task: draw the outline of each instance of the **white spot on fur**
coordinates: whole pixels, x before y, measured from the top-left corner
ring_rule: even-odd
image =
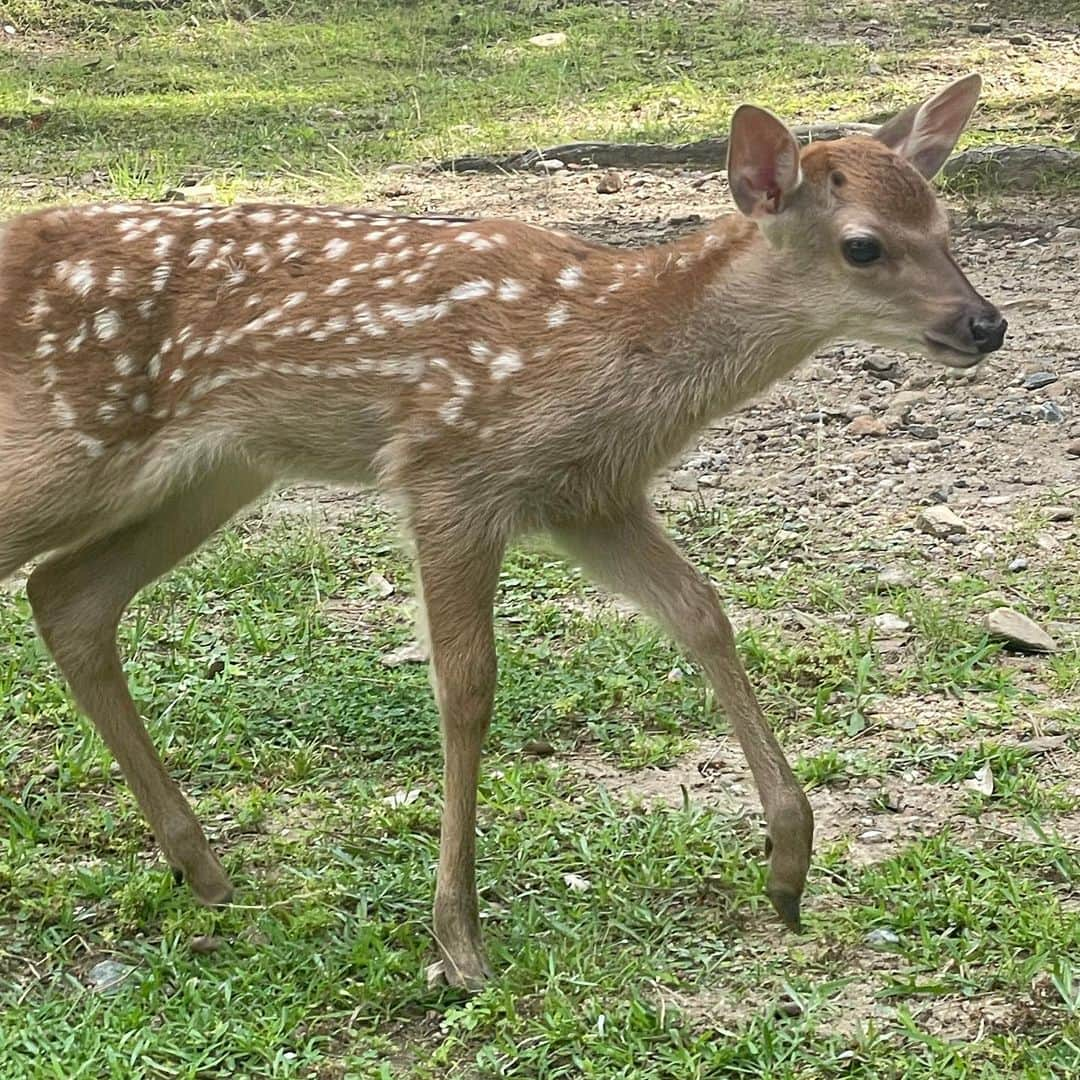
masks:
[[[486,362],[490,357],[492,353],[491,349],[485,342],[475,341],[469,344],[468,349],[471,356],[476,360],[482,362]]]
[[[269,254],[268,249],[265,244],[260,241],[256,241],[246,246],[243,251],[244,256],[250,258],[267,258]],[[254,221],[255,215],[251,215]]]
[[[524,360],[522,354],[516,349],[509,348],[501,351],[490,363],[492,379],[496,381],[502,381],[509,377],[523,366]]]
[[[175,234],[164,234],[155,241],[154,248],[154,256],[159,260],[164,258],[176,240]]]
[[[57,264],[57,273],[77,294],[83,297],[87,297],[93,288],[95,280],[93,266],[89,260],[84,259],[73,263],[66,261]]]
[[[283,251],[288,251],[297,247],[299,240],[299,235],[295,232],[288,232],[280,237],[278,241],[278,247]]]
[[[306,290],[302,290],[289,294],[281,304],[282,310],[288,310],[304,302],[307,298],[308,294]]]
[[[84,321],[76,332],[68,341],[66,345],[67,352],[72,353],[76,352],[84,343],[88,336],[89,331],[87,323]]]
[[[458,234],[454,239],[458,242],[464,244],[470,244],[474,241],[480,238],[480,234],[471,230],[467,230]]]
[[[485,279],[476,279],[454,286],[447,294],[447,298],[453,301],[461,301],[482,298],[492,291],[492,283]]]
[[[70,403],[62,394],[56,394],[53,400],[52,407],[52,413],[58,425],[64,428],[71,428],[75,426],[77,419],[75,412]]]
[[[152,315],[154,308],[155,302],[151,297],[138,302],[136,306],[140,317],[144,319],[149,319]]]
[[[104,445],[101,440],[87,434],[79,432],[75,435],[75,439],[78,444],[84,448],[88,455],[92,458],[100,457],[104,451]]]
[[[209,238],[203,238],[196,241],[189,250],[188,255],[188,261],[190,266],[195,267],[205,263],[213,251],[215,244],[213,240]]]
[[[113,310],[104,308],[97,311],[94,316],[94,333],[98,340],[103,342],[111,340],[119,334],[121,327],[121,321],[117,312]]]
[[[324,294],[330,296],[336,296],[345,292],[350,287],[351,279],[347,277],[343,277],[335,280],[324,289]]]
[[[556,280],[559,286],[566,290],[570,290],[578,288],[582,281],[583,276],[581,267],[576,265],[570,265],[563,268],[559,273]]]
[[[413,307],[397,304],[385,304],[381,306],[380,312],[384,318],[390,319],[402,325],[415,325],[425,321],[438,319],[444,316],[450,308],[446,301],[440,301],[435,303],[418,305]]]
[[[480,237],[470,242],[470,248],[474,251],[480,252],[493,249],[494,245],[488,238]]]
[[[149,398],[146,393],[140,392],[134,396],[131,403],[132,411],[137,414],[142,414],[148,411],[149,407]]]
[[[551,308],[547,313],[546,320],[548,327],[555,328],[562,325],[568,321],[569,317],[569,310],[565,304],[558,304]]]
[[[497,291],[497,296],[499,300],[507,302],[512,302],[521,298],[525,293],[525,288],[520,281],[510,278],[504,278],[500,284]]]
[[[107,277],[106,283],[110,291],[114,294],[122,289],[126,282],[127,274],[122,268],[114,268]]]
[[[348,251],[350,246],[349,242],[340,237],[336,237],[329,240],[325,245],[323,250],[327,259],[332,260],[336,260],[342,258]]]
[[[118,375],[125,377],[132,375],[136,370],[137,366],[135,360],[129,355],[125,353],[120,353],[114,359],[113,366]]]

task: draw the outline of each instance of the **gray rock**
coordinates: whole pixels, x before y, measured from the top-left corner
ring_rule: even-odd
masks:
[[[687,469],[677,470],[671,474],[670,481],[671,487],[675,490],[687,492],[696,492],[700,485],[698,477],[695,473]]]
[[[893,951],[900,945],[900,938],[893,930],[886,928],[875,928],[866,935],[864,941],[873,949],[880,951]]]
[[[940,432],[937,426],[925,424],[909,424],[905,431],[914,438],[925,440],[938,439]]]
[[[877,844],[885,842],[887,838],[883,831],[876,829],[868,829],[858,834],[858,839],[862,842],[872,844]]]
[[[1002,641],[1016,649],[1028,652],[1055,652],[1058,646],[1052,637],[1034,621],[1011,608],[999,607],[990,612],[984,619],[984,628],[991,638]]]
[[[1047,507],[1046,512],[1048,519],[1053,522],[1068,522],[1073,520],[1075,516],[1075,511],[1071,506],[1055,506]]]
[[[874,616],[871,620],[871,625],[876,632],[883,635],[890,635],[903,634],[911,629],[911,623],[907,620],[888,611]]]
[[[962,535],[968,533],[968,528],[947,505],[934,505],[920,511],[916,519],[916,526],[920,531],[941,539],[956,535]]]
[[[1022,557],[1018,557],[1010,561],[1008,565],[1008,570],[1012,572],[1020,572],[1028,569],[1028,560]]]
[[[1040,413],[1041,419],[1050,422],[1058,423],[1064,421],[1064,414],[1058,405],[1052,401],[1044,401],[1041,406]]]
[[[1022,385],[1026,390],[1035,390],[1052,384],[1058,381],[1058,375],[1049,371],[1043,370],[1030,373],[1023,378]]]
[[[892,566],[883,568],[878,574],[875,581],[875,591],[883,591],[898,588],[910,588],[916,583],[913,574],[901,567]]]
[[[119,991],[124,983],[128,982],[136,969],[132,966],[112,960],[103,960],[94,965],[87,973],[87,981],[91,990],[104,995],[112,995]]]

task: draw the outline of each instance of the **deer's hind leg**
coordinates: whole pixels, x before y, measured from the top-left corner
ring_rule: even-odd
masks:
[[[171,866],[186,878],[199,899],[208,904],[228,902],[233,889],[182,792],[168,775],[151,742],[129,692],[115,640],[120,617],[136,593],[197,548],[211,533],[268,486],[267,477],[247,468],[223,468],[166,500],[142,519],[80,547],[61,552],[41,564],[30,576],[28,592],[39,630],[79,704],[111,750]]]

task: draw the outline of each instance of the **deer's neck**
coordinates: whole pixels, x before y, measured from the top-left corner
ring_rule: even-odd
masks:
[[[784,376],[831,338],[822,283],[812,280],[787,253],[771,248],[753,224],[734,214],[705,231],[670,246],[652,251],[653,281],[661,311],[670,312],[643,331],[641,341],[657,358],[666,357],[672,384],[681,386],[688,399],[685,404],[704,422],[735,407]]]

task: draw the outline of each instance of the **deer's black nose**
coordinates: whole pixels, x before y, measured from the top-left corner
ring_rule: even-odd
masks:
[[[995,309],[991,311],[971,318],[969,328],[972,340],[980,354],[990,353],[1000,348],[1003,343],[1008,324],[1006,319],[1001,316]]]

